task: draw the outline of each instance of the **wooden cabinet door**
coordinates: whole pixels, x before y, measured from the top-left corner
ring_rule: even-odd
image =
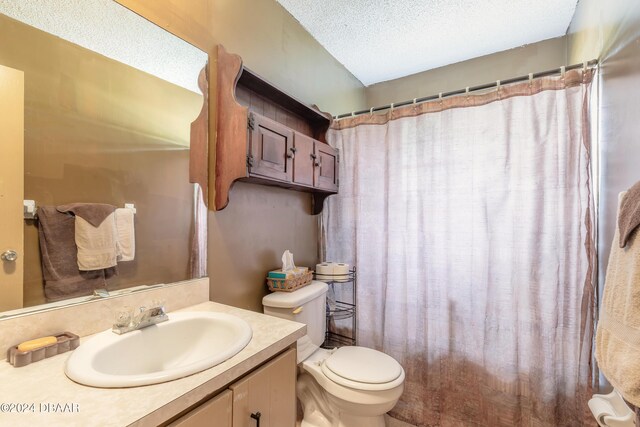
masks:
[[[292,348],[230,387],[233,392],[233,427],[258,427],[257,417],[259,412],[259,427],[294,427],[296,420],[296,353],[295,349]]]
[[[229,390],[225,391],[186,414],[174,422],[170,424],[170,427],[232,427],[232,399],[233,393]]]
[[[337,150],[327,144],[319,142],[316,142],[315,147],[315,154],[316,158],[315,169],[315,187],[320,189],[338,192],[338,159]]]
[[[293,171],[293,182],[297,184],[313,187],[314,183],[314,160],[315,156],[314,149],[314,145],[315,141],[311,138],[305,135],[295,132],[294,137],[294,147],[295,151]]]
[[[287,127],[277,122],[255,113],[250,113],[249,120],[249,159],[248,163],[250,176],[259,176],[291,183],[293,174],[293,131]]]

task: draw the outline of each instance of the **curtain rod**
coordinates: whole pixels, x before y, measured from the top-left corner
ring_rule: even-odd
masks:
[[[334,120],[356,116],[368,113],[371,113],[408,105],[415,104],[466,93],[489,89],[500,85],[516,83],[530,80],[530,79],[550,76],[563,73],[570,70],[589,67],[591,68],[598,65],[598,60],[594,59],[586,62],[558,68],[541,72],[529,74],[529,75],[502,80],[498,80],[493,82],[472,87],[468,87],[463,89],[428,96],[372,108],[367,110],[363,110],[346,113],[334,116]]]

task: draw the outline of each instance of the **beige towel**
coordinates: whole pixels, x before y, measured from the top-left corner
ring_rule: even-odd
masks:
[[[111,213],[96,227],[80,216],[76,216],[75,221],[75,240],[77,248],[77,258],[79,270],[84,271],[100,270],[115,266],[117,265],[117,237],[115,219],[115,214]]]
[[[620,234],[619,245],[622,248],[626,246],[630,236],[633,232],[640,224],[640,182],[638,182],[626,192],[620,204],[620,207],[618,215],[618,226]]]
[[[640,238],[638,229],[631,233],[624,248],[619,247],[620,230],[617,226],[608,265],[604,292],[596,336],[596,357],[600,370],[610,382],[622,395],[627,401],[636,406],[640,406]],[[619,208],[624,196],[624,192],[619,199]]]
[[[115,212],[115,217],[117,236],[117,261],[132,261],[135,257],[135,238],[134,217],[134,213],[132,209],[122,208],[118,208]]]

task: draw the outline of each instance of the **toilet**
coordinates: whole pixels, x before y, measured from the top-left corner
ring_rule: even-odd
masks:
[[[308,334],[297,341],[297,354],[299,370],[296,388],[298,398],[302,405],[304,416],[301,427],[385,427],[384,414],[395,406],[403,392],[405,373],[400,364],[393,358],[379,351],[359,346],[347,346],[331,350],[319,348],[325,340],[326,322],[326,294],[329,287],[325,282],[314,281],[309,285],[293,292],[276,292],[263,297],[264,314],[270,315],[306,324]]]

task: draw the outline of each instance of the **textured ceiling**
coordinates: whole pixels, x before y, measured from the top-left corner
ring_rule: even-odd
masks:
[[[207,61],[207,54],[167,32],[111,0],[0,0],[0,13],[118,61],[200,94],[197,84],[198,74]]]
[[[322,0],[276,0],[284,7],[307,29],[311,35],[364,84],[369,85],[535,42],[564,35],[568,27],[576,7],[577,0]]]

